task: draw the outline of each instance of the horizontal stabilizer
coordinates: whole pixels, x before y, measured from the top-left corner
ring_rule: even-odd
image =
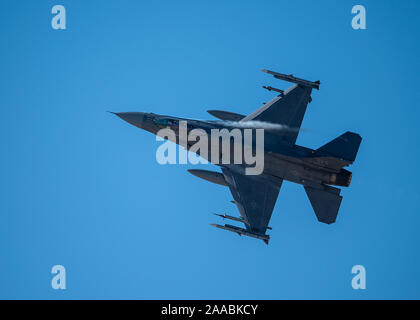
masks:
[[[228,185],[222,173],[212,171],[196,169],[189,169],[188,172],[198,177],[208,181],[211,182],[224,186],[228,186]]]
[[[319,221],[325,223],[330,224],[335,222],[342,199],[342,196],[339,195],[340,189],[335,188],[331,187],[324,189],[325,190],[304,186],[305,190],[313,208],[317,217]]]
[[[355,159],[362,139],[360,135],[349,131],[328,143],[316,150],[316,154],[326,154],[353,162]]]
[[[239,121],[246,117],[245,116],[245,115],[235,113],[226,111],[218,110],[208,110],[207,112],[213,116],[219,119],[229,121]]]

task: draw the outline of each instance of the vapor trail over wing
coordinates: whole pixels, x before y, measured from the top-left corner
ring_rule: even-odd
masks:
[[[242,121],[246,121],[255,120],[279,124],[287,126],[291,128],[299,129],[301,127],[302,121],[306,111],[307,105],[310,99],[312,88],[299,85],[294,85],[284,92],[284,94],[277,96],[257,110],[241,120]],[[277,137],[286,142],[291,144],[295,144],[299,131],[300,130],[295,130],[293,131],[277,134]]]

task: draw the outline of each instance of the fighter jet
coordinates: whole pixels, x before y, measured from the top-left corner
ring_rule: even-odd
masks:
[[[242,131],[248,128],[247,124],[252,123],[252,128],[256,129],[255,123],[264,128],[264,170],[257,175],[246,175],[244,169],[250,165],[243,163],[235,163],[232,158],[229,163],[217,162],[210,156],[211,152],[205,153],[208,160],[221,168],[221,172],[195,169],[187,170],[192,174],[203,179],[229,188],[241,217],[217,214],[222,218],[232,220],[245,226],[241,227],[228,224],[211,224],[212,226],[239,234],[262,240],[268,245],[271,236],[265,232],[272,229],[268,226],[283,180],[303,185],[318,220],[323,223],[330,224],[335,222],[342,199],[341,189],[333,186],[349,187],[353,173],[343,168],[354,163],[362,139],[359,134],[348,131],[317,149],[311,149],[297,145],[296,141],[307,106],[312,100],[311,95],[313,89],[319,90],[320,81],[310,81],[264,69],[262,71],[279,79],[294,83],[286,91],[268,86],[262,86],[267,90],[279,93],[276,97],[248,115],[219,110],[210,110],[209,113],[218,119],[205,121],[141,112],[127,112],[113,113],[130,124],[155,134],[164,128],[173,129],[176,135],[174,142],[190,150],[193,143],[189,141],[181,141],[180,122],[187,122],[185,129],[188,133],[195,129],[200,129],[209,134],[212,129],[235,128]],[[237,142],[230,138],[230,153]],[[196,152],[202,157],[203,152]],[[252,143],[256,141],[255,136]]]

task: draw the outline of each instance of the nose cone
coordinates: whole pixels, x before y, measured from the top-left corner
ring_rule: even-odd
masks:
[[[117,113],[111,112],[119,117],[123,120],[135,126],[143,129],[144,119],[144,113],[142,112],[123,112]]]

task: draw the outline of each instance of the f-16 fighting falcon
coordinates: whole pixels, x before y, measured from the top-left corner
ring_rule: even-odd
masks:
[[[268,226],[283,180],[301,184],[304,188],[318,220],[328,224],[335,222],[342,199],[341,189],[332,186],[349,187],[353,173],[343,168],[354,162],[362,139],[360,135],[349,131],[315,150],[295,144],[307,106],[312,101],[311,94],[313,89],[319,90],[320,81],[314,82],[267,70],[261,70],[279,79],[295,83],[285,91],[264,85],[267,90],[277,92],[277,96],[252,113],[247,116],[226,111],[214,110],[207,111],[219,120],[204,121],[140,112],[123,112],[114,114],[132,125],[158,135],[160,130],[165,129],[173,130],[175,136],[166,138],[220,167],[222,172],[193,169],[188,171],[198,177],[229,188],[241,217],[236,217],[224,214],[218,216],[243,224],[244,228],[228,224],[211,224],[215,227],[262,240],[267,244],[271,236],[266,233]],[[251,128],[255,133],[250,142],[250,150],[257,150],[258,139],[257,130],[263,128],[263,169],[257,174],[247,174],[250,164],[234,160],[232,155],[228,161],[219,162],[219,157],[225,151],[218,145],[220,136],[214,137],[210,133],[216,129],[221,130],[225,129],[244,133]],[[192,148],[196,141],[190,141],[183,136],[181,125],[183,122],[186,135],[197,129],[208,137],[208,150]],[[234,154],[233,150],[239,143],[231,135],[226,141],[230,155]],[[217,157],[209,150],[217,143]],[[241,140],[240,152],[242,155],[245,149],[245,143]]]

